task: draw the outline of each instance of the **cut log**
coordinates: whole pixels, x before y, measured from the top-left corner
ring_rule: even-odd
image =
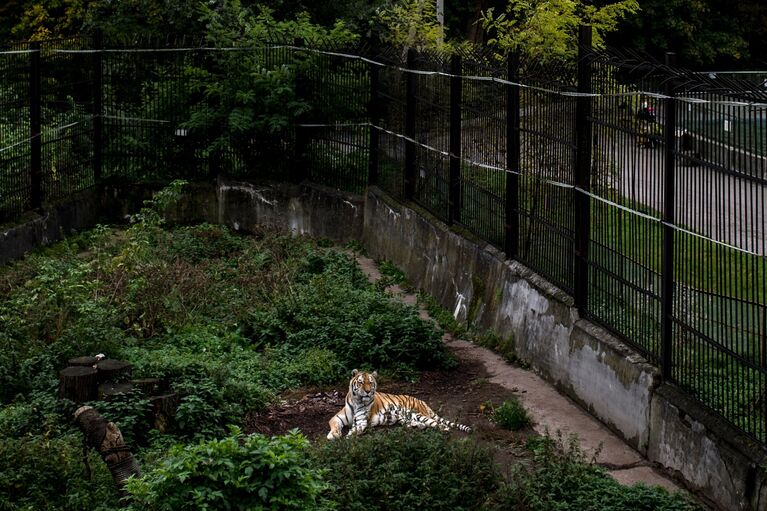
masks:
[[[98,395],[100,400],[107,401],[112,400],[115,396],[123,394],[130,394],[133,390],[133,385],[130,383],[113,383],[109,382],[107,383],[103,383],[98,386]]]
[[[135,379],[130,381],[136,389],[140,391],[147,396],[155,395],[159,393],[161,389],[161,380],[157,378],[144,378],[140,379]]]
[[[178,394],[176,392],[151,397],[150,401],[152,408],[154,427],[162,433],[167,432],[171,425],[172,420],[176,413],[180,400]]]
[[[98,378],[99,382],[116,382],[127,379],[132,369],[131,364],[125,361],[110,359],[103,359],[96,363],[96,367],[98,371]]]
[[[124,485],[126,480],[132,476],[141,477],[140,468],[124,441],[121,433],[115,424],[107,421],[93,408],[89,406],[84,406],[77,409],[74,413],[75,421],[85,436],[86,444],[95,449],[99,453],[106,464],[121,495],[125,496]]]
[[[64,369],[59,372],[59,396],[63,399],[68,399],[77,403],[82,403],[94,400],[98,398],[98,377],[97,370],[92,367],[72,366]]]
[[[73,358],[68,361],[69,366],[74,366],[93,367],[97,363],[98,359],[95,357],[88,356],[79,357]]]

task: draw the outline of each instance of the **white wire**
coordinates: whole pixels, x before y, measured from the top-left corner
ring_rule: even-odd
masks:
[[[102,118],[114,120],[122,120],[139,122],[156,123],[170,123],[172,122],[167,120],[149,119],[141,118],[127,117],[107,115],[101,115]]]
[[[42,135],[38,134],[20,141],[13,144],[0,149],[0,153],[2,153],[28,142],[30,142],[35,139],[40,137]]]
[[[685,103],[718,105],[742,108],[767,108],[767,103],[761,102],[736,101],[728,100],[706,100],[682,96],[671,96],[660,93],[644,91],[633,91],[610,93],[587,93],[557,90],[508,80],[496,77],[471,75],[457,75],[440,71],[429,71],[410,69],[399,66],[391,66],[359,55],[287,45],[272,45],[260,47],[196,47],[174,48],[144,48],[122,49],[86,50],[53,50],[54,52],[71,54],[104,52],[109,53],[141,53],[166,52],[219,51],[253,51],[269,49],[287,49],[312,53],[358,60],[380,67],[387,67],[402,72],[425,76],[440,76],[448,78],[460,77],[465,80],[478,81],[487,81],[509,86],[513,86],[545,93],[567,97],[603,98],[637,96],[663,100],[672,99]]]
[[[27,49],[25,50],[14,50],[0,51],[0,55],[7,55],[22,54],[37,53],[41,51],[38,49]]]

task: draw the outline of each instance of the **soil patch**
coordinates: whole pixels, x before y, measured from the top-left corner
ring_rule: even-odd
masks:
[[[460,351],[454,351],[460,364],[452,371],[424,371],[416,382],[379,379],[379,391],[396,394],[409,394],[427,402],[441,417],[470,426],[474,431],[473,435],[480,443],[490,445],[501,468],[528,455],[524,446],[529,436],[536,433],[530,428],[515,432],[500,428],[490,420],[490,403],[496,406],[507,400],[514,399],[518,392],[489,382],[489,375],[483,364],[478,360],[461,356]],[[343,406],[348,388],[323,389],[311,387],[292,391],[282,396],[281,402],[258,413],[251,413],[246,417],[244,428],[245,433],[257,432],[267,435],[281,435],[297,427],[311,441],[324,441],[329,430],[328,422]],[[459,432],[453,432],[456,436],[465,434]]]

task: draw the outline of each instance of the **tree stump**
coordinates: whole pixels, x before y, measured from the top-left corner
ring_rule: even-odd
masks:
[[[59,372],[59,396],[63,399],[68,399],[77,403],[82,403],[97,399],[98,395],[98,377],[97,370],[92,367],[72,366],[64,369]]]
[[[88,356],[79,357],[73,358],[68,361],[69,366],[74,366],[93,367],[97,363],[98,359],[95,357]]]
[[[152,410],[154,426],[160,433],[165,433],[170,427],[172,420],[176,413],[180,400],[179,395],[173,391],[173,393],[150,397],[150,403],[152,406]]]
[[[109,382],[107,383],[103,383],[98,386],[98,395],[100,400],[109,401],[116,396],[123,394],[130,394],[133,390],[133,385],[130,383],[113,383]]]
[[[118,381],[127,377],[130,373],[132,369],[131,364],[125,361],[110,359],[102,359],[95,364],[98,371],[98,382]]]
[[[87,445],[97,450],[109,469],[121,495],[125,496],[124,485],[126,480],[132,476],[141,477],[140,468],[124,441],[121,433],[115,424],[107,421],[93,408],[89,406],[84,406],[77,409],[74,415],[75,421],[85,436],[85,440]]]
[[[160,391],[162,386],[161,384],[161,380],[157,378],[144,378],[140,379],[135,379],[130,381],[136,389],[140,391],[145,395],[149,396],[158,394]]]

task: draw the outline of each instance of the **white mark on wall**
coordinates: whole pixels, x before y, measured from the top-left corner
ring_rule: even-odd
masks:
[[[354,204],[347,200],[342,201],[346,204],[348,204],[356,213],[357,209],[357,205]]]
[[[388,210],[388,215],[394,217],[394,219],[395,221],[399,219],[400,214],[395,211],[390,207],[387,204],[386,206]]]
[[[234,184],[224,184],[226,185],[221,185],[220,190],[222,194],[227,191],[235,191],[244,193],[250,196],[252,200],[261,202],[273,207],[277,204],[277,199],[269,200],[263,195],[263,192],[267,191],[267,188],[258,189],[251,186]]]
[[[457,320],[461,310],[466,311],[466,307],[464,304],[465,300],[465,296],[460,293],[456,293],[457,297],[457,301],[456,306],[453,313],[454,318]]]

